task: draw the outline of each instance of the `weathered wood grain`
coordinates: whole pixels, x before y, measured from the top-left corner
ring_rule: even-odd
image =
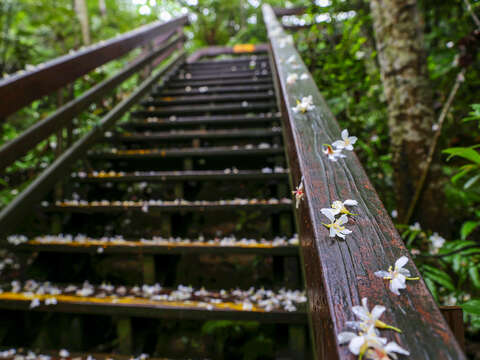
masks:
[[[306,278],[311,320],[317,357],[321,359],[355,359],[346,346],[337,344],[336,335],[347,329],[345,322],[356,318],[351,310],[352,306],[361,304],[361,298],[367,297],[371,306],[378,304],[385,306],[387,310],[382,318],[386,322],[402,329],[402,335],[383,330],[381,335],[395,341],[411,353],[410,359],[426,360],[455,359],[466,359],[461,349],[423,280],[409,282],[399,297],[388,290],[388,282],[375,276],[374,271],[385,270],[403,255],[410,257],[409,253],[355,154],[347,151],[347,157],[337,162],[330,161],[321,151],[322,144],[340,139],[340,129],[294,46],[289,44],[280,47],[279,38],[286,37],[271,7],[264,4],[263,12],[269,35],[278,32],[279,36],[270,38],[273,61],[277,72],[283,113],[288,157],[293,184],[298,184],[303,175],[306,198],[297,213],[299,232]],[[319,209],[329,207],[333,200],[356,199],[360,205],[354,209],[359,215],[349,221],[348,228],[354,231],[343,240],[329,238],[327,229],[321,224],[326,220]],[[295,114],[292,110],[297,100],[312,94],[315,109],[304,114]],[[287,87],[286,78],[292,72],[309,74],[308,78]],[[407,266],[414,276],[421,276],[411,259]],[[292,55],[298,66],[287,62]],[[325,316],[332,320],[324,322]],[[355,134],[361,137],[365,134]]]

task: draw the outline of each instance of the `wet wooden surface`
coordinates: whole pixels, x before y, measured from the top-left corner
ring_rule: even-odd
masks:
[[[410,359],[426,360],[455,359],[465,359],[463,352],[423,280],[409,282],[399,297],[388,290],[388,282],[375,276],[374,272],[387,269],[402,255],[409,257],[409,253],[355,154],[347,151],[347,157],[337,162],[330,161],[322,152],[322,144],[329,144],[340,138],[341,129],[323,99],[311,76],[287,87],[286,78],[291,73],[301,74],[308,71],[293,45],[280,46],[278,38],[271,38],[273,61],[278,74],[284,118],[287,151],[293,184],[298,184],[303,175],[306,198],[297,213],[301,250],[305,271],[311,318],[317,355],[319,359],[355,359],[346,346],[337,344],[336,335],[347,329],[346,321],[356,320],[351,308],[361,304],[362,297],[368,297],[370,306],[377,304],[387,307],[382,320],[403,330],[402,335],[389,331],[382,331],[381,335],[395,341],[411,353]],[[322,224],[326,219],[319,210],[330,205],[333,200],[356,199],[360,205],[354,208],[358,216],[348,222],[347,228],[353,231],[345,240],[328,237],[328,230]],[[270,6],[264,5],[263,12],[269,35],[274,31],[280,31],[280,37],[285,36]],[[296,115],[292,110],[297,100],[312,94],[315,110]],[[415,276],[420,276],[411,258],[406,267]],[[293,55],[296,65],[286,62]],[[352,134],[362,138],[368,134]]]

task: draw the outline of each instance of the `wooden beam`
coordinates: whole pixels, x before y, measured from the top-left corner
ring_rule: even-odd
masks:
[[[357,319],[351,310],[353,306],[361,305],[362,298],[366,297],[371,305],[382,305],[387,308],[382,320],[401,329],[402,334],[386,331],[381,331],[381,336],[394,341],[410,352],[410,359],[437,360],[467,359],[423,280],[412,281],[397,295],[391,292],[387,281],[374,275],[376,271],[388,269],[400,256],[407,256],[409,260],[407,267],[414,277],[421,276],[410,257],[407,249],[354,152],[347,152],[346,158],[333,163],[322,151],[322,144],[330,144],[341,137],[341,130],[294,45],[287,43],[280,44],[279,39],[286,36],[270,5],[263,5],[263,13],[270,40],[272,57],[278,82],[278,90],[284,122],[286,149],[293,184],[298,185],[303,177],[305,197],[296,212],[302,259],[305,269],[310,319],[312,325],[316,356],[320,359],[357,359],[349,351],[348,346],[339,344],[337,338],[338,334],[349,329],[345,322]],[[356,199],[359,204],[354,210],[358,214],[346,227],[353,231],[345,240],[329,237],[328,229],[321,224],[327,220],[320,210],[331,206],[334,200]],[[299,99],[311,95],[315,109],[302,113],[296,113],[292,110]],[[290,73],[307,74],[307,78],[287,86],[286,79]]]

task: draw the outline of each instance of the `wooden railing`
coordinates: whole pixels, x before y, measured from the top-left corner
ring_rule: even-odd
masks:
[[[323,152],[323,144],[330,144],[341,137],[341,129],[326,104],[291,40],[283,30],[272,8],[268,5],[263,5],[263,14],[270,40],[272,68],[275,72],[278,97],[282,112],[287,155],[291,176],[292,185],[297,186],[303,180],[305,196],[296,213],[307,292],[309,299],[309,313],[316,358],[321,359],[356,359],[345,344],[340,344],[337,337],[342,331],[355,331],[348,328],[346,322],[357,320],[351,307],[361,305],[362,298],[367,298],[371,309],[375,304],[385,306],[386,310],[381,320],[402,330],[401,334],[391,331],[381,330],[381,336],[396,342],[411,353],[409,359],[427,360],[454,359],[465,359],[463,352],[410,257],[409,253],[354,152],[345,151],[346,157],[333,162]],[[329,230],[322,224],[330,222],[321,212],[321,208],[329,208],[334,200],[354,199],[359,202],[354,211],[358,215],[350,218],[346,227],[353,232],[344,239],[329,237]],[[414,277],[420,277],[419,281],[408,281],[407,287],[397,295],[390,291],[387,280],[375,276],[375,272],[388,269],[402,256],[407,256],[409,260],[406,266]],[[303,113],[292,110],[302,98],[311,95],[314,108]],[[287,76],[297,73],[298,79],[287,84]],[[362,138],[366,134],[355,134]],[[286,12],[276,12],[281,15]]]
[[[63,128],[72,131],[72,124],[75,117],[133,75],[147,68],[150,76],[142,82],[139,87],[107,113],[91,131],[63,150],[51,165],[47,168],[22,192],[0,212],[0,239],[4,240],[4,235],[23,219],[32,206],[46,195],[69,169],[70,165],[82,155],[94,142],[102,137],[105,130],[110,127],[119,119],[155,85],[161,80],[166,80],[185,60],[183,27],[189,20],[184,16],[165,23],[155,23],[138,29],[73,54],[60,57],[30,71],[9,77],[0,81],[0,119],[7,117],[32,102],[59,89],[107,62],[117,59],[134,49],[143,46],[151,48],[113,76],[99,83],[81,95],[62,106],[47,117],[36,123],[14,139],[0,147],[0,175],[10,165],[34,149],[36,145],[49,138],[54,133],[57,137],[57,143],[61,143],[64,136]],[[152,72],[155,67],[161,63],[161,67]]]

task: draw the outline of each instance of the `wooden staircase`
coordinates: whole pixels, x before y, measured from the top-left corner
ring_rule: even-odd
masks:
[[[142,46],[142,54],[115,74],[59,107],[0,148],[0,175],[10,181],[9,166],[28,154],[36,154],[42,144],[55,139],[54,161],[38,173],[0,213],[0,359],[146,359],[145,352],[156,358],[358,359],[338,337],[356,317],[352,309],[366,298],[371,306],[385,306],[384,321],[402,329],[402,334],[382,330],[380,335],[410,351],[409,359],[436,360],[465,359],[462,312],[460,307],[438,307],[354,151],[338,161],[330,161],[322,146],[340,139],[341,130],[278,17],[303,13],[301,9],[275,9],[263,4],[262,11],[269,39],[268,44],[242,44],[231,47],[207,47],[185,57],[183,28],[189,21],[186,15],[164,23],[157,22],[0,80],[0,123],[36,100],[62,89],[97,68]],[[356,216],[348,222],[351,232],[346,239],[330,238],[322,210],[347,199],[357,200]],[[137,86],[107,109],[87,133],[78,133],[74,119],[111,95],[112,91],[134,75],[138,75]],[[405,256],[412,275],[419,278],[396,295],[391,292],[387,281],[374,275]],[[291,191],[302,184],[301,201],[294,205]],[[312,102],[306,112],[299,111],[298,102]],[[366,134],[355,134],[364,142]]]
[[[298,240],[293,230],[292,204],[278,111],[275,99],[268,58],[264,56],[245,56],[226,60],[200,61],[183,66],[164,86],[155,87],[149,95],[117,130],[107,132],[88,154],[85,167],[77,169],[64,181],[62,197],[40,203],[41,221],[53,224],[49,234],[30,233],[27,238],[16,234],[9,237],[9,250],[31,255],[32,262],[19,281],[4,285],[0,298],[0,308],[13,311],[27,323],[31,312],[47,312],[49,317],[59,313],[111,316],[122,342],[108,350],[126,353],[139,352],[158,352],[158,348],[142,349],[136,336],[137,330],[136,318],[163,319],[172,323],[184,320],[237,320],[270,323],[285,340],[275,344],[274,355],[306,359],[307,338],[305,306],[306,301],[298,258]],[[112,275],[102,276],[93,266],[103,258],[111,262],[126,260],[139,277],[125,282]],[[237,262],[252,267],[254,262],[266,263],[270,272],[260,281],[255,270],[250,271],[251,279],[243,279],[242,284],[234,283]],[[37,337],[49,337],[42,332],[12,324],[36,345],[67,346]],[[216,273],[207,268],[218,263],[231,263],[229,271]],[[192,267],[188,276],[177,277],[180,267]],[[48,278],[33,279],[35,273],[48,272]],[[72,321],[84,322],[83,316],[71,315]]]

